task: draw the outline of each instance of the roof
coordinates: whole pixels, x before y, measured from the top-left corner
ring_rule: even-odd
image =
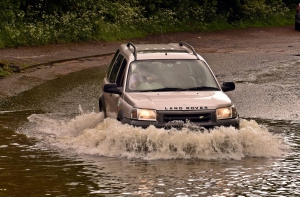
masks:
[[[186,43],[182,42],[177,43],[161,44],[138,44],[134,45],[134,44],[130,42],[131,43],[121,45],[121,51],[122,51],[129,56],[133,56],[135,61],[136,60],[155,59],[176,59],[180,58],[187,59],[199,59],[198,54],[197,54],[192,46]]]

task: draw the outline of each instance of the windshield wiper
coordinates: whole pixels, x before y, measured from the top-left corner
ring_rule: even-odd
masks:
[[[184,88],[182,88],[168,87],[156,89],[140,90],[138,91],[141,92],[153,92],[168,91],[183,91],[196,90],[200,91],[211,90],[216,90],[218,91],[219,89],[215,87],[212,87],[202,86],[200,87]]]
[[[183,91],[187,90],[184,88],[180,88],[170,87],[167,87],[163,88],[156,89],[142,90],[138,91],[141,92],[153,92],[168,91]]]
[[[221,90],[219,88],[213,87],[203,86],[198,87],[187,88],[184,90],[200,90],[198,91],[207,90]]]

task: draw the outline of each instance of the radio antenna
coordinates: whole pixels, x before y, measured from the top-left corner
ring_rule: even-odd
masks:
[[[165,45],[164,37],[162,27],[160,26],[161,27],[161,31],[163,43]],[[167,52],[164,54],[167,55]]]
[[[163,44],[165,44],[164,39],[163,31],[162,30],[162,26],[161,28],[161,32],[162,36]]]

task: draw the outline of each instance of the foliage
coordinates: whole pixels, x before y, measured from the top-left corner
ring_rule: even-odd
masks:
[[[4,77],[11,74],[13,71],[7,64],[8,63],[4,62],[0,61],[0,78],[3,77]]]
[[[0,69],[0,78],[3,77],[7,76],[11,73],[9,72],[8,72],[5,70],[1,68]]]
[[[289,25],[293,24],[293,16],[294,12],[293,8],[296,4],[294,0],[186,0],[75,0],[1,0],[0,5],[0,48],[27,45],[41,45],[45,44],[82,41],[95,40],[120,40],[128,38],[139,37],[154,33],[182,31],[210,31],[222,29],[255,26]]]

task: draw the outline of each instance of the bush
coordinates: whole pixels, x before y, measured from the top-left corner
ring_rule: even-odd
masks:
[[[210,1],[206,0],[121,0],[59,0],[55,1],[37,0],[1,0],[0,5],[0,48],[16,46],[36,45],[95,40],[120,40],[128,38],[141,37],[149,34],[165,32],[188,31],[211,31],[230,28],[241,28],[253,26],[290,25],[294,23],[293,10],[289,10],[288,6],[280,0],[229,0],[227,1],[215,0]]]

